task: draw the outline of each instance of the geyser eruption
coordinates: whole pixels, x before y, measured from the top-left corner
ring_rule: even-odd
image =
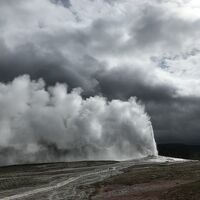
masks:
[[[25,75],[15,79],[10,83],[6,84],[0,83],[0,158],[1,164],[7,164],[25,162],[58,161],[92,159],[105,159],[120,160],[144,157],[150,155],[157,155],[157,151],[151,124],[148,115],[144,112],[144,107],[137,102],[135,98],[131,98],[127,101],[113,100],[108,102],[105,98],[98,96],[92,97],[85,99],[81,98],[81,89],[74,89],[69,93],[65,84],[57,84],[53,87],[46,88],[43,80],[31,81],[29,77]]]

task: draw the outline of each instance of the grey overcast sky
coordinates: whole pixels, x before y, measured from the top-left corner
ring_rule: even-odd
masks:
[[[15,90],[14,81],[11,87],[11,81],[21,79],[30,84],[38,84],[37,79],[42,78],[46,84],[45,88],[58,82],[66,84],[70,91],[77,87],[82,89],[81,95],[84,99],[93,96],[105,97],[109,101],[116,99],[126,103],[130,97],[136,98],[136,102],[144,107],[152,123],[157,143],[175,143],[200,144],[200,33],[200,0],[194,0],[74,0],[0,0],[0,72],[1,92],[0,100],[4,94],[4,90],[13,90],[13,105],[18,94]],[[4,116],[1,116],[1,132],[9,127],[9,134],[13,135],[11,131],[19,127],[10,127]],[[12,144],[13,140],[7,138],[7,144]],[[30,83],[29,77],[37,82]],[[5,112],[11,112],[8,107]],[[36,123],[36,128],[42,128]]]

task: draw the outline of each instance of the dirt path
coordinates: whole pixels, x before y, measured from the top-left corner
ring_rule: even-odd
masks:
[[[0,199],[1,200],[13,200],[26,197],[40,193],[45,192],[51,191],[62,187],[67,185],[78,180],[82,178],[86,178],[86,180],[88,176],[95,175],[101,175],[102,173],[106,173],[110,171],[111,169],[104,169],[106,170],[98,171],[94,172],[81,175],[77,177],[73,177],[68,179],[68,180],[60,182],[53,186],[49,186],[36,189],[26,192],[3,198]],[[117,169],[116,168],[112,168],[112,171],[113,170]]]

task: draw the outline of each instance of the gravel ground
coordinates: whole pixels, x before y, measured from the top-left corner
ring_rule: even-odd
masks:
[[[120,162],[108,161],[93,161],[61,163],[38,164],[30,165],[21,165],[0,167],[0,200],[10,200],[14,199],[27,200],[42,200],[46,199],[55,200],[60,200],[64,199],[69,200],[116,200],[143,199],[147,200],[162,199],[191,199],[198,200],[200,199],[199,192],[200,171],[200,166],[199,162],[194,162],[163,157],[159,157],[157,158],[147,158],[140,160],[136,160]],[[183,187],[185,192],[181,192]]]

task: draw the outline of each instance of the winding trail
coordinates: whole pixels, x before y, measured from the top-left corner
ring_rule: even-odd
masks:
[[[60,182],[52,186],[49,186],[36,189],[32,190],[19,194],[13,195],[8,197],[2,198],[0,200],[13,200],[26,197],[40,193],[51,191],[62,187],[67,185],[80,179],[83,178],[93,175],[99,175],[103,173],[106,173],[112,170],[116,170],[116,169],[114,166],[111,170],[110,168],[103,170],[94,172],[81,175],[76,177],[72,177],[67,180]]]

